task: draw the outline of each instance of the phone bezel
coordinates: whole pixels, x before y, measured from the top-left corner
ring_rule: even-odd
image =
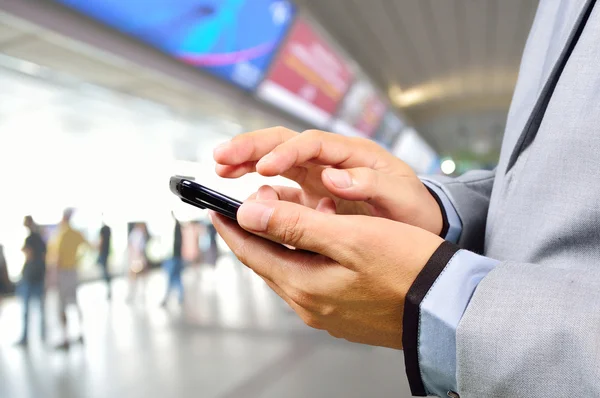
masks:
[[[196,182],[189,178],[177,176],[173,176],[170,180],[170,189],[176,195],[185,203],[189,204],[202,209],[209,209],[237,221],[237,212],[242,203],[238,200],[211,189]]]

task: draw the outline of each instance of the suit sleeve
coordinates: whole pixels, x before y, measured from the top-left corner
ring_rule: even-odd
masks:
[[[498,265],[479,283],[457,329],[457,384],[461,397],[473,397],[528,396],[533,397],[600,396],[600,277],[597,272],[578,269],[562,269],[530,264],[506,262]]]
[[[479,170],[466,173],[458,178],[451,178],[442,176],[428,177],[420,177],[426,183],[434,184],[445,193],[456,211],[461,222],[461,231],[458,245],[462,248],[479,253],[483,252],[485,230],[490,198],[494,181],[495,171]]]
[[[446,241],[432,257],[409,291],[405,304],[403,340],[407,374],[414,395],[434,394],[441,396],[480,397],[497,397],[600,396],[600,277],[598,273],[577,267],[575,256],[573,267],[568,269],[518,262],[502,262],[461,249],[467,248],[481,253],[493,178],[493,172],[475,172],[457,179],[441,178],[423,178],[437,184],[449,198],[462,223],[462,232],[457,247]]]
[[[442,214],[443,226],[440,236],[446,240],[453,243],[457,243],[462,231],[462,224],[458,215],[454,207],[450,201],[446,193],[442,190],[440,186],[431,182],[426,180],[421,180],[439,205]]]
[[[403,341],[407,374],[413,395],[433,394],[443,396],[450,392],[463,397],[497,397],[600,396],[600,278],[596,272],[579,269],[567,269],[513,262],[501,262],[462,250],[446,241],[430,259],[409,290],[405,304]]]

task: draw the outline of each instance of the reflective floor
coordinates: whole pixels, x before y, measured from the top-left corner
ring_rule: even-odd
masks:
[[[29,347],[25,348],[13,346],[19,337],[21,321],[21,304],[13,299],[5,300],[0,311],[0,397],[12,398],[129,397],[218,397],[227,398],[386,397],[402,398],[410,396],[405,378],[402,352],[359,345],[333,339],[325,332],[313,330],[304,325],[279,298],[266,287],[262,281],[229,257],[224,257],[216,268],[185,269],[184,282],[187,290],[184,305],[180,307],[174,296],[166,309],[158,307],[164,291],[164,276],[158,271],[147,277],[145,294],[140,293],[133,304],[125,304],[126,284],[122,279],[115,280],[113,301],[107,303],[105,286],[98,282],[80,287],[79,298],[84,314],[83,325],[85,345],[74,345],[66,352],[53,349],[59,337],[57,333],[56,297],[48,296],[48,343],[42,344],[38,337],[36,304],[33,311]],[[74,339],[80,333],[75,314],[71,314],[73,319],[71,335]]]

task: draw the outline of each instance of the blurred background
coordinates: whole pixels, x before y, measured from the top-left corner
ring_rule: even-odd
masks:
[[[256,277],[238,263],[214,234],[205,212],[178,202],[166,187],[171,174],[193,176],[202,183],[242,200],[264,183],[291,184],[285,180],[248,176],[236,181],[219,180],[214,173],[212,148],[242,132],[278,125],[298,131],[314,128],[373,139],[421,173],[457,175],[474,168],[495,167],[523,47],[537,7],[537,0],[66,0],[1,0],[0,5],[0,183],[3,187],[0,210],[0,397],[160,397],[366,397],[409,396],[401,352],[336,341],[325,333],[309,329]],[[69,323],[67,337],[86,336],[66,350],[54,349],[61,340],[57,289],[49,288],[45,305],[47,335],[39,340],[41,310],[31,301],[31,328],[27,342],[18,346],[23,324],[23,301],[18,293],[26,256],[21,249],[29,233],[22,218],[31,214],[46,245],[52,240],[65,208],[75,209],[70,223],[89,243],[80,253],[78,298],[83,321]],[[178,246],[182,252],[185,299],[171,298],[160,308],[172,271],[161,272],[161,264],[169,264]],[[144,272],[138,275],[132,264],[132,231],[142,224],[144,231]],[[108,271],[112,277],[109,301],[98,259],[104,250],[109,254]],[[103,248],[102,226],[110,227],[109,250]],[[133,285],[140,285],[134,298],[129,297]]]

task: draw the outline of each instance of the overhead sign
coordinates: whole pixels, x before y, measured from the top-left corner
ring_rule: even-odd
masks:
[[[374,139],[383,145],[388,148],[392,148],[405,126],[402,120],[391,111],[388,111],[385,115],[377,131],[374,136]]]
[[[344,101],[336,119],[333,124],[332,129],[333,131],[344,135],[355,136],[372,137],[377,129],[386,110],[386,105],[379,97],[377,93],[371,85],[365,80],[359,80],[353,85]]]
[[[279,57],[275,62],[270,73],[258,90],[259,97],[305,120],[323,128],[327,126],[344,95],[347,91],[352,79],[352,73],[344,60],[333,51],[330,47],[305,20],[299,19],[293,27]]]
[[[423,174],[430,174],[436,172],[439,165],[439,159],[437,154],[421,137],[414,128],[406,128],[402,133],[396,142],[393,149],[393,154],[408,164],[416,173]]]
[[[279,44],[292,22],[295,8],[291,2],[287,0],[56,0],[125,33],[143,41],[191,65],[198,67],[246,89],[254,89],[261,80]]]

